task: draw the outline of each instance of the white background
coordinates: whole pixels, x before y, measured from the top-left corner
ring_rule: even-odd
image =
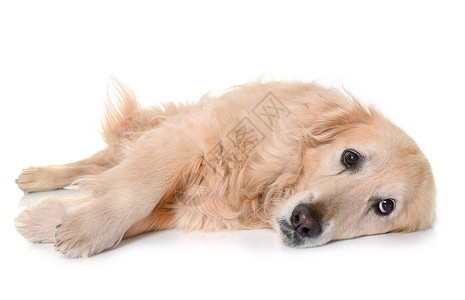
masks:
[[[1,240],[1,299],[89,299],[117,297],[132,299],[159,298],[210,299],[317,298],[369,298],[394,299],[441,297],[449,299],[463,297],[464,237],[463,229],[465,169],[464,124],[465,79],[464,10],[459,1],[387,1],[382,4],[375,1],[262,2],[232,1],[228,3],[191,1],[160,4],[138,1],[76,1],[72,4],[64,1],[1,1],[0,6],[0,108],[1,148],[0,180],[2,195],[0,223]],[[104,146],[97,133],[104,109],[105,87],[112,74],[131,87],[145,106],[164,101],[195,101],[207,90],[219,90],[260,77],[279,79],[320,80],[324,83],[346,88],[363,101],[375,104],[395,122],[414,137],[433,165],[438,189],[436,226],[431,230],[407,235],[393,234],[336,242],[319,248],[299,250],[282,247],[271,230],[230,233],[184,233],[171,231],[151,234],[125,242],[119,248],[88,259],[67,259],[50,245],[30,245],[16,232],[12,222],[23,194],[13,183],[21,169],[33,165],[67,163],[87,156]]]

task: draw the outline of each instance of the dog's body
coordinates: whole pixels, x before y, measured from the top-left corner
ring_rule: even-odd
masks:
[[[42,191],[64,187],[75,182],[93,191],[90,196],[68,201],[45,199],[36,205],[27,207],[16,219],[17,230],[32,242],[55,242],[56,249],[70,256],[89,256],[117,245],[121,239],[149,231],[174,228],[207,231],[273,228],[280,233],[283,242],[291,246],[304,247],[320,245],[332,240],[396,231],[409,232],[430,227],[434,218],[434,183],[429,164],[416,144],[407,135],[372,108],[366,108],[354,99],[334,89],[325,89],[312,83],[288,82],[252,83],[234,88],[219,97],[205,96],[197,104],[189,105],[166,104],[164,109],[154,107],[142,110],[131,92],[115,81],[114,88],[119,97],[118,106],[109,104],[102,134],[109,147],[87,159],[67,165],[28,168],[18,177],[17,184],[26,192]]]

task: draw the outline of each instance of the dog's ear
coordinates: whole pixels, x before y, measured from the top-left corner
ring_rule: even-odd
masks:
[[[328,143],[347,130],[355,127],[359,124],[367,124],[373,119],[373,115],[377,113],[375,109],[371,107],[365,107],[359,102],[353,98],[352,101],[344,103],[340,102],[333,102],[327,103],[325,109],[312,120],[307,129],[308,134],[305,138],[304,142],[307,146],[314,147],[318,145]]]

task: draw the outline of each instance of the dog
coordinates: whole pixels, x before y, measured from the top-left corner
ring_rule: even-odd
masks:
[[[392,232],[409,232],[427,229],[433,225],[435,212],[435,190],[433,174],[428,160],[414,141],[373,107],[362,104],[348,92],[322,86],[313,82],[253,82],[231,88],[220,95],[205,94],[196,104],[178,104],[168,103],[158,107],[141,108],[132,91],[114,78],[109,87],[106,115],[102,125],[102,135],[107,145],[105,149],[88,158],[69,164],[28,168],[15,181],[24,192],[37,192],[62,188],[75,183],[92,192],[88,195],[70,200],[49,198],[24,208],[15,220],[17,231],[31,242],[55,243],[55,249],[71,257],[87,257],[117,246],[121,240],[147,232],[169,229],[219,231],[271,228],[275,230],[284,244],[293,247],[311,247],[323,245],[331,241]]]

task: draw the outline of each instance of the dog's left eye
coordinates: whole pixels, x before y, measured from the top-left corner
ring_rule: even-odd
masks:
[[[376,205],[376,209],[379,215],[388,215],[393,211],[395,207],[395,203],[394,200],[390,199],[386,199],[381,201]]]

